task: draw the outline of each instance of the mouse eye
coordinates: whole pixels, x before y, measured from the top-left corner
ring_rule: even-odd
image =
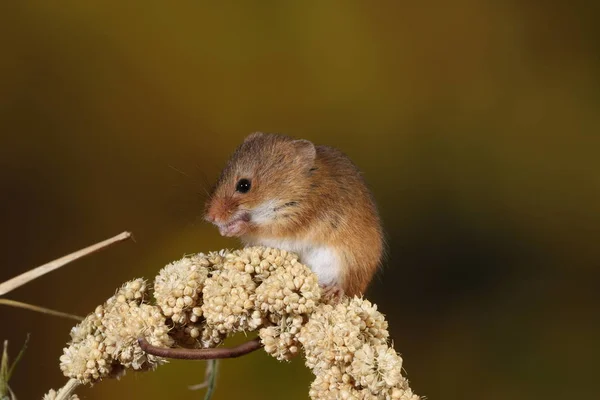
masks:
[[[250,190],[251,186],[251,184],[250,180],[246,179],[241,179],[237,182],[236,187],[236,191],[242,193],[246,193]]]

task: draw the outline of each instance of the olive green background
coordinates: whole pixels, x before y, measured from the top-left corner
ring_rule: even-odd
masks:
[[[239,246],[200,219],[206,193],[233,149],[251,131],[279,132],[341,148],[362,168],[378,202],[387,234],[389,257],[368,294],[389,320],[391,336],[415,391],[432,399],[479,399],[590,398],[598,392],[600,219],[600,60],[598,2],[575,2],[434,0],[425,2],[309,1],[304,2],[4,1],[0,4],[0,205],[2,262],[0,282],[33,267],[128,229],[136,238],[75,263],[20,288],[7,297],[83,315],[108,298],[122,282],[140,276],[151,278],[163,265],[187,253]],[[3,306],[0,310],[0,338],[9,339],[13,356],[29,331],[32,342],[11,384],[20,399],[34,399],[65,382],[57,364],[72,322]],[[312,377],[300,358],[286,365],[260,353],[222,363],[215,399],[306,399]],[[203,362],[173,362],[150,374],[129,374],[119,381],[106,381],[80,391],[83,399],[201,399],[204,393],[187,391],[187,385],[203,381]]]

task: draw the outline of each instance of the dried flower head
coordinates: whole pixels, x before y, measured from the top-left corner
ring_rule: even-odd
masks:
[[[314,310],[320,297],[320,290],[317,278],[315,274],[311,272],[309,268],[295,261],[294,263],[274,269],[256,290],[256,308],[266,313],[281,315],[294,314],[292,315],[309,314]]]
[[[72,340],[69,347],[65,348],[61,359],[61,369],[66,376],[76,379],[83,383],[93,382],[109,377],[116,377],[122,374],[124,367],[140,370],[152,369],[165,360],[143,353],[137,342],[137,337],[145,337],[149,342],[159,346],[171,346],[174,342],[169,336],[164,317],[158,307],[142,303],[147,295],[147,286],[144,280],[136,279],[125,284],[103,305],[96,308],[95,312],[89,315],[71,331]]]
[[[307,313],[313,310],[319,297],[319,289],[316,277],[308,268],[297,262],[297,255],[282,250],[260,247],[251,247],[226,254],[222,268],[214,272],[210,278],[206,280],[203,292],[204,301],[202,312],[208,325],[222,333],[256,330],[264,324],[270,313],[275,313],[279,316],[293,314]]]
[[[254,305],[256,284],[249,273],[230,268],[225,268],[214,273],[210,279],[206,281],[203,291],[204,301],[202,308],[207,324],[224,334],[242,331],[249,331],[256,330],[264,321],[259,311],[254,309]]]
[[[413,394],[406,379],[402,378],[398,385],[394,387],[383,389],[372,390],[359,384],[349,372],[343,367],[335,366],[318,374],[311,385],[309,392],[310,397],[314,400],[329,400],[346,399],[369,400],[420,400],[419,396]]]
[[[275,325],[260,329],[259,334],[262,343],[266,352],[281,361],[290,359],[299,353],[300,344],[297,336],[304,322],[303,316],[299,315],[287,316],[280,317],[278,322]]]
[[[312,399],[326,400],[349,399],[362,399],[360,391],[355,387],[352,378],[341,368],[335,366],[329,369],[324,370],[316,376],[310,387],[309,394]]]
[[[394,400],[419,400],[422,398],[421,397],[413,393],[411,389],[408,387],[404,388],[406,389],[394,389],[391,391],[390,398]]]
[[[112,357],[105,351],[105,347],[103,343],[103,336],[100,332],[93,335],[89,335],[82,340],[75,342],[71,342],[69,347],[64,348],[63,354],[60,358],[60,368],[66,376],[76,379],[83,383],[91,383],[107,377],[115,377],[120,374],[120,370],[114,371]]]
[[[360,386],[367,388],[374,394],[380,393],[401,385],[405,383],[401,374],[402,364],[402,359],[392,348],[384,344],[373,346],[367,343],[360,349],[356,351],[354,358],[348,370],[348,372]]]
[[[138,279],[126,283],[115,294],[71,330],[71,341],[61,357],[61,368],[65,375],[84,383],[92,383],[108,377],[117,377],[123,374],[126,368],[144,371],[153,369],[165,360],[142,351],[136,339],[143,337],[152,345],[162,347],[215,348],[228,336],[241,331],[257,331],[266,352],[279,360],[289,360],[304,348],[307,366],[311,368],[316,377],[310,388],[311,399],[349,399],[372,400],[379,399],[418,400],[402,375],[402,359],[388,343],[387,322],[376,306],[362,298],[344,298],[336,305],[325,303],[317,279],[310,269],[299,262],[297,255],[281,250],[262,247],[250,247],[241,250],[192,255],[169,264],[160,271],[154,282],[154,296],[157,306],[148,304],[149,288],[144,280]],[[45,398],[52,399],[56,394],[51,391]]]
[[[102,306],[98,306],[94,312],[95,313],[90,314],[80,323],[76,325],[71,329],[70,334],[72,342],[78,342],[82,341],[87,338],[88,335],[93,335],[98,329],[101,326],[102,322],[101,318],[104,310]]]
[[[145,304],[138,304],[134,302],[126,302],[117,304],[107,310],[102,321],[103,327],[105,351],[117,362],[127,368],[131,368],[135,370],[151,370],[164,361],[152,355],[147,355],[139,346],[137,341],[138,337],[144,337],[153,345],[164,347],[168,347],[173,344],[173,340],[168,334],[169,330],[165,323],[165,319],[158,307]]]
[[[351,299],[347,298],[335,305],[321,303],[310,316],[309,320],[302,328],[297,338],[303,345],[306,356],[306,365],[313,369],[316,378],[311,386],[310,395],[312,399],[356,399],[367,400],[386,399],[419,400],[418,396],[413,395],[408,386],[408,382],[402,375],[402,358],[387,344],[388,338],[387,323],[382,314],[378,312],[376,306],[364,299],[355,297]]]
[[[317,373],[336,365],[341,366],[351,363],[355,354],[365,343],[378,344],[385,344],[389,335],[384,317],[371,303],[364,299],[358,298],[346,298],[335,306],[328,304],[322,304],[312,313],[308,322],[302,329],[298,338],[304,347],[306,358],[306,365],[311,368]]]
[[[155,278],[154,285],[154,296],[158,305],[166,317],[170,317],[175,324],[181,325],[198,322],[202,316],[201,297],[205,281],[214,267],[222,263],[224,252],[212,252],[206,255],[202,253],[196,254],[171,263],[164,267]]]
[[[281,267],[286,267],[295,264],[298,260],[298,255],[286,251],[267,247],[256,246],[249,247],[232,252],[225,257],[224,268],[235,269],[251,274],[257,284],[268,278],[271,272]]]
[[[203,318],[201,322],[195,323],[191,323],[181,326],[174,327],[169,333],[169,334],[175,341],[178,346],[189,348],[212,348],[217,346],[222,343],[227,336],[226,334],[222,333],[208,325]]]

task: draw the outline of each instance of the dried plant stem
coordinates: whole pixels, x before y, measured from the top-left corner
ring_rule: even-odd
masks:
[[[196,349],[172,348],[166,348],[153,346],[143,338],[139,338],[138,342],[142,350],[153,355],[168,358],[176,359],[199,360],[205,360],[231,358],[236,358],[248,354],[261,348],[260,338],[256,338],[231,348],[218,348]]]
[[[81,385],[81,383],[75,379],[70,379],[62,388],[58,390],[55,400],[68,400],[69,398],[73,393],[77,387]]]
[[[218,368],[218,360],[214,359],[210,359],[212,360],[207,360],[207,364],[205,374],[205,381],[199,384],[188,386],[189,390],[198,390],[202,389],[207,388],[205,395],[204,400],[210,400],[214,393],[216,385],[216,379]]]
[[[21,308],[54,316],[59,317],[70,319],[78,321],[82,321],[83,317],[78,316],[43,307],[30,304],[8,299],[0,298],[0,305],[5,305],[14,307]]]
[[[216,385],[216,378],[218,367],[218,360],[212,359],[213,360],[208,360],[207,369],[208,380],[207,385],[207,389],[204,400],[209,400],[212,398]]]
[[[113,244],[127,239],[131,237],[131,232],[122,232],[122,233],[111,238],[95,244],[55,260],[26,272],[0,284],[0,296],[5,294],[41,276],[59,268],[71,262],[109,246]]]

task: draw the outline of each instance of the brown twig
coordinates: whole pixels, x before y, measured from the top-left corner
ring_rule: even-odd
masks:
[[[215,348],[197,349],[169,348],[157,347],[152,345],[144,338],[138,338],[138,342],[142,350],[149,354],[162,357],[176,359],[199,360],[234,358],[248,354],[261,348],[262,346],[259,337],[231,348]]]
[[[131,232],[122,232],[122,233],[111,238],[95,244],[55,260],[33,269],[26,272],[0,284],[0,296],[5,294],[43,275],[59,268],[71,262],[109,246],[117,242],[125,240],[131,237]]]

